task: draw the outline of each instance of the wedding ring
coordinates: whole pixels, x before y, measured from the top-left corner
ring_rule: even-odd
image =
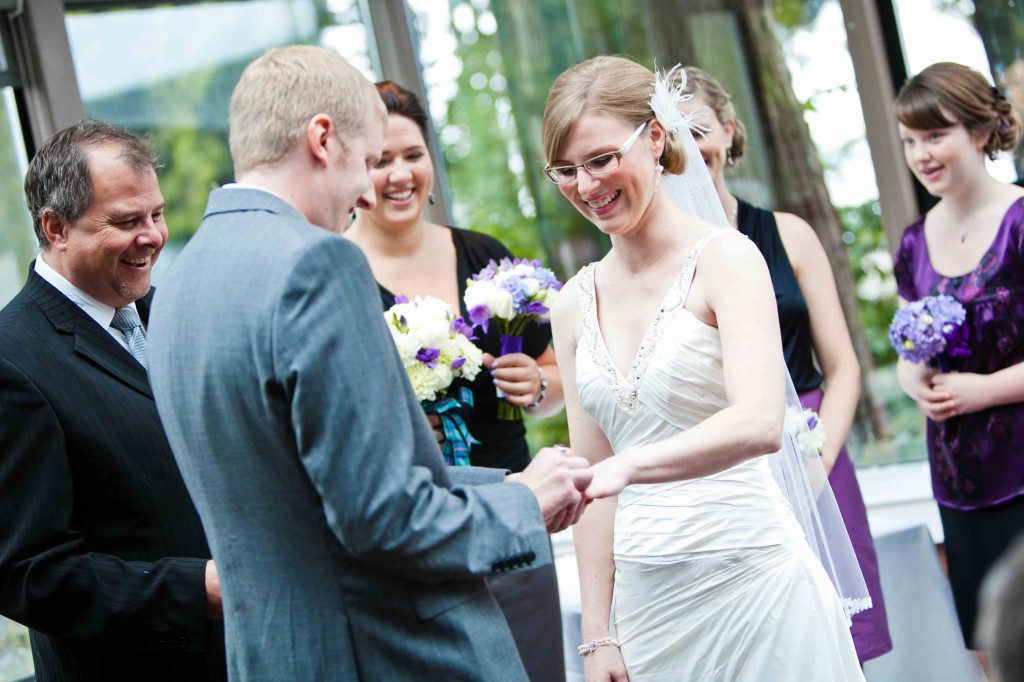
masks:
[[[569,451],[569,449],[566,445],[562,444],[556,444],[552,446],[553,448],[560,451],[564,453]]]

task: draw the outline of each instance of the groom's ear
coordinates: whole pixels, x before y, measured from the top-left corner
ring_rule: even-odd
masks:
[[[310,118],[306,125],[304,140],[312,158],[320,165],[326,166],[329,159],[329,146],[334,143],[334,123],[327,114],[318,114]]]

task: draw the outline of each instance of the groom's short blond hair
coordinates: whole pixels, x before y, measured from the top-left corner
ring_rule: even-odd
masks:
[[[365,133],[367,124],[377,118],[386,122],[387,112],[374,86],[356,69],[335,52],[315,46],[300,45],[271,49],[248,65],[232,94],[229,113],[229,144],[236,176],[257,167],[278,163],[294,149],[312,116],[327,114],[334,123],[343,146],[347,148],[346,141]]]

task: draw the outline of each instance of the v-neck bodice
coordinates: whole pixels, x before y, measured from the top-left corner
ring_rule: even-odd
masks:
[[[581,347],[586,350],[595,368],[612,390],[617,405],[629,415],[636,411],[639,386],[649,363],[666,328],[677,325],[676,318],[683,317],[699,329],[717,339],[717,330],[700,320],[684,307],[692,283],[699,254],[713,238],[729,231],[716,229],[706,233],[692,249],[678,275],[673,281],[645,333],[627,373],[623,375],[612,359],[601,328],[597,309],[596,264],[591,264],[582,269],[576,279],[579,293],[584,337],[576,352],[579,356]]]
[[[663,441],[696,426],[727,407],[722,347],[718,329],[706,324],[684,307],[701,251],[713,239],[725,233],[746,239],[733,229],[719,229],[704,236],[692,250],[649,327],[628,375],[623,377],[610,360],[598,320],[592,265],[577,275],[584,335],[576,349],[576,382],[582,408],[605,434],[616,456],[630,457],[635,448]],[[614,538],[615,556],[665,556],[785,543],[786,532],[778,512],[781,494],[776,486],[767,484],[772,476],[765,457],[754,457],[713,475],[693,479],[627,486],[618,497]],[[604,319],[605,330],[617,322],[613,319]]]

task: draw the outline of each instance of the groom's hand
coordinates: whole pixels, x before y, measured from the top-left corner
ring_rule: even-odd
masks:
[[[207,617],[210,619],[223,619],[223,609],[218,571],[213,560],[209,560],[206,565],[205,572],[205,589],[207,597]]]
[[[577,521],[586,504],[582,491],[590,484],[592,476],[587,460],[581,457],[575,456],[566,448],[544,448],[537,453],[530,464],[523,472],[508,477],[508,480],[523,484],[530,488],[537,498],[548,532],[553,533],[562,530]]]

